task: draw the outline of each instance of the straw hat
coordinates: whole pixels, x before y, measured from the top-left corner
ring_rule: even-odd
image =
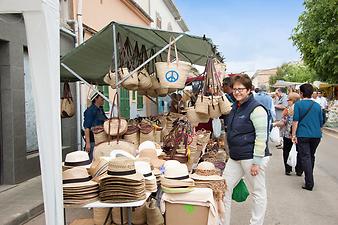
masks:
[[[156,178],[153,173],[151,169],[151,167],[149,163],[144,161],[135,161],[135,166],[136,172],[142,174],[146,180],[156,180]]]
[[[66,168],[70,168],[74,167],[79,166],[86,168],[89,168],[91,164],[88,153],[84,151],[75,151],[67,154],[65,158],[65,162],[63,163],[63,167]]]
[[[97,92],[92,89],[91,89],[88,95],[88,100],[92,101],[99,95],[98,92]]]
[[[151,162],[154,168],[160,168],[165,162],[164,160],[158,159],[157,153],[155,149],[144,149],[139,153],[138,158],[150,158]]]
[[[94,178],[99,176],[103,174],[107,171],[108,167],[108,163],[109,161],[103,158],[101,158],[101,159],[93,161],[88,171],[89,171],[89,174]]]
[[[98,184],[90,179],[92,179],[92,178],[88,173],[86,168],[79,167],[75,167],[68,170],[65,170],[62,175],[63,175],[63,187],[86,187],[97,186]]]
[[[105,142],[95,146],[93,154],[94,159],[98,159],[102,157],[109,157],[112,150],[122,150],[127,152],[135,156],[136,154],[136,150],[135,146],[131,143],[126,141],[121,140],[120,139],[118,143],[116,140],[114,140],[110,142]]]
[[[146,149],[152,149],[156,150],[156,154],[157,156],[162,155],[160,154],[164,151],[162,150],[160,145],[152,141],[145,141],[140,144],[138,149],[139,153],[142,151]]]
[[[175,160],[168,160],[163,164],[165,165],[163,165],[165,169],[169,168],[170,167],[175,167],[180,165],[181,163],[179,161]]]
[[[111,151],[110,156],[110,158],[123,157],[127,157],[127,158],[135,160],[136,159],[135,156],[134,156],[128,152],[127,152],[123,150],[117,150],[119,149]]]
[[[224,178],[219,175],[220,173],[221,172],[217,169],[216,168],[213,163],[205,161],[200,163],[199,163],[196,169],[195,168],[195,173],[191,174],[190,177],[195,180],[224,180]]]
[[[189,176],[189,174],[187,166],[184,164],[180,164],[172,168],[171,166],[166,168],[164,174],[165,175],[161,177],[161,184],[162,186],[171,187],[189,187],[194,186],[194,182]]]
[[[116,157],[118,158],[111,159],[108,165],[108,169],[107,174],[106,174],[100,178],[100,180],[108,178],[121,178],[138,181],[142,181],[144,178],[142,174],[136,172],[134,160],[126,158],[127,157]]]
[[[177,188],[173,188],[169,187],[161,186],[161,188],[164,193],[173,194],[186,193],[190,192],[194,190],[194,187]]]

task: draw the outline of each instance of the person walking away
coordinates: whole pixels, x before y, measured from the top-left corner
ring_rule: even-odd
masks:
[[[292,167],[287,164],[287,159],[288,161],[289,154],[293,145],[292,138],[292,130],[291,132],[293,119],[294,109],[294,104],[300,99],[300,95],[298,93],[292,92],[288,94],[288,106],[286,109],[281,121],[274,123],[274,126],[277,126],[282,128],[283,136],[283,158],[285,171],[285,175],[286,175],[290,176],[292,171]],[[296,174],[299,176],[303,175],[302,174],[302,170],[301,166],[300,157],[298,153],[297,155],[297,164],[295,168]]]
[[[227,183],[227,188],[224,199],[225,209],[225,218],[224,225],[230,225],[232,195],[233,189],[239,182],[244,175],[252,188],[253,204],[251,214],[250,225],[263,225],[267,204],[267,194],[265,182],[265,171],[267,167],[269,159],[268,140],[268,114],[265,108],[255,100],[251,92],[252,88],[252,82],[247,75],[240,75],[233,78],[233,93],[236,100],[229,115],[228,123],[227,138],[229,145],[230,158],[226,165],[224,176]]]
[[[276,117],[276,115],[275,108],[273,103],[273,99],[268,95],[266,85],[263,84],[256,88],[256,93],[254,96],[255,100],[265,107],[268,113],[269,123],[270,124],[268,126],[270,131],[272,128],[272,122],[275,121]]]
[[[85,130],[85,148],[89,155],[90,160],[92,161],[93,159],[93,154],[95,143],[94,135],[92,130],[97,126],[102,126],[105,121],[107,118],[104,112],[103,108],[104,100],[97,92],[93,91],[89,94],[88,98],[92,102],[91,106],[86,109],[84,113],[84,121],[83,126]]]
[[[280,121],[282,117],[282,114],[284,110],[288,105],[287,100],[287,96],[283,91],[281,88],[277,88],[275,93],[276,93],[275,109],[276,111],[276,121]],[[277,144],[276,147],[278,148],[282,148],[283,144],[281,140],[281,143]],[[282,132],[279,133],[282,134]],[[282,135],[281,136],[282,138]]]
[[[311,101],[311,96],[313,92],[313,88],[312,85],[307,83],[300,86],[300,93],[302,100],[295,103],[292,130],[292,142],[297,144],[298,153],[300,157],[302,168],[304,172],[305,176],[305,185],[301,187],[307,190],[312,191],[314,186],[314,181],[313,172],[315,161],[315,156],[316,150],[321,140],[322,135],[321,130],[323,123],[322,111],[320,105],[312,100]]]
[[[322,109],[323,119],[323,124],[325,124],[326,120],[326,111],[328,108],[328,104],[327,99],[323,96],[321,91],[316,92],[318,93],[318,97],[317,97],[319,100],[319,102],[318,102],[320,105]]]

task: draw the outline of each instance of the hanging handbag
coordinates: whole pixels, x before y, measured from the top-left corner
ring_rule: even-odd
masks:
[[[139,55],[138,43],[136,41],[133,53],[132,50],[131,44],[128,37],[127,37],[124,45],[123,48],[121,56],[121,64],[126,67],[132,70],[136,68],[137,65],[133,64],[133,59],[138,57]],[[137,90],[139,83],[138,78],[136,73],[130,75],[130,73],[123,73],[123,69],[121,75],[120,73],[121,79],[128,77],[125,81],[122,82],[122,86],[128,90]]]
[[[147,66],[144,66],[138,73],[139,89],[141,90],[145,90],[150,89],[152,85],[152,81],[150,76],[147,70]],[[143,45],[142,44],[141,51],[141,52],[139,60],[139,64],[141,64],[145,62],[148,58],[146,50],[146,47]]]
[[[177,50],[176,43],[172,43],[175,52],[176,60],[175,62],[171,62],[171,58],[170,56],[171,52],[171,48],[172,46],[170,45],[167,56],[167,62],[156,62],[155,66],[156,66],[157,75],[158,75],[160,81],[161,87],[165,88],[182,89],[185,87],[185,83],[187,78],[187,76],[191,68],[188,64],[182,63],[179,60]],[[172,38],[170,38],[170,43],[172,40]]]
[[[73,101],[71,92],[70,87],[68,82],[65,82],[64,85],[63,93],[63,97],[61,97],[61,118],[69,118],[75,115],[75,105]]]
[[[198,94],[197,100],[195,104],[196,107],[195,108],[197,113],[203,114],[205,115],[209,115],[209,105],[210,99],[208,97],[201,94],[199,96]]]
[[[219,118],[217,117],[221,116],[221,113],[218,100],[219,100],[217,95],[217,97],[215,96],[211,96],[211,99],[209,99],[209,107],[208,105],[209,114],[210,118],[214,119],[215,118]]]
[[[110,114],[110,118],[104,122],[104,129],[107,134],[111,136],[116,136],[120,135],[121,136],[126,133],[128,126],[128,125],[127,121],[119,116],[117,117],[113,117],[114,104],[117,93],[115,93],[113,100],[113,102]],[[119,100],[117,96],[117,107],[119,110]]]

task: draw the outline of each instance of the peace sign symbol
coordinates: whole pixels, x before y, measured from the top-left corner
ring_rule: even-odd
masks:
[[[176,82],[178,80],[179,76],[179,75],[176,71],[172,70],[169,70],[165,75],[166,80],[169,82]]]

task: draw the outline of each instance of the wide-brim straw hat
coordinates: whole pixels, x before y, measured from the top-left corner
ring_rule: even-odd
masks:
[[[195,180],[202,180],[211,181],[216,180],[214,181],[220,180],[224,180],[224,178],[219,175],[220,173],[221,172],[217,169],[216,168],[213,163],[205,161],[200,163],[199,163],[196,169],[195,168],[195,173],[191,174],[190,177]]]
[[[91,166],[88,170],[90,175],[94,178],[99,176],[103,174],[107,171],[108,167],[109,161],[103,158],[96,160],[92,162]]]
[[[70,187],[78,188],[82,187],[84,188],[88,188],[93,186],[97,186],[99,185],[95,182],[91,180],[92,178],[88,173],[87,169],[86,168],[78,167],[73,167],[73,168],[63,171],[63,187],[66,188],[72,188]]]
[[[120,139],[118,143],[116,140],[112,140],[114,141],[106,142],[102,143],[94,147],[94,151],[93,154],[94,160],[98,159],[102,157],[110,157],[110,155],[111,151],[116,150],[122,150],[127,152],[134,156],[136,155],[136,150],[135,146],[131,143],[126,141],[121,140]]]
[[[194,186],[194,180],[190,178],[188,169],[186,165],[181,163],[174,166],[170,166],[166,168],[164,174],[161,178],[161,185],[168,187],[181,187]]]
[[[84,151],[75,151],[67,154],[65,158],[65,162],[63,162],[62,166],[65,168],[82,167],[86,168],[90,168],[91,164],[88,153]]]
[[[150,158],[151,164],[152,164],[154,168],[160,168],[165,162],[165,160],[158,159],[158,157],[155,149],[145,149],[141,151],[137,157],[138,158]]]
[[[161,185],[161,188],[164,193],[173,194],[186,193],[190,192],[194,190],[194,187],[188,187],[176,188],[178,187],[174,188],[168,187]]]
[[[151,169],[151,166],[149,162],[143,161],[135,161],[135,167],[136,171],[144,176],[145,180],[151,181],[155,180],[156,183],[156,178]]]
[[[109,179],[115,179],[121,178],[123,182],[123,179],[128,180],[140,181],[144,180],[144,179],[143,175],[136,172],[134,160],[124,157],[118,157],[114,159],[111,159],[109,163],[107,172],[103,175],[100,178],[100,183],[102,180]]]
[[[163,151],[161,147],[158,143],[151,141],[146,141],[142,142],[139,146],[138,151],[139,153],[144,150],[147,149],[154,149],[156,151],[156,155],[159,156],[161,155]]]

